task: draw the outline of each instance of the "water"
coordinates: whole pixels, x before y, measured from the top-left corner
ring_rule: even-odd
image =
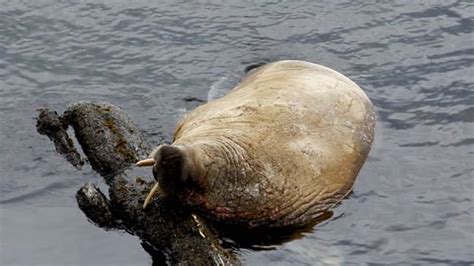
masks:
[[[220,1],[175,1],[77,1],[46,1],[0,1],[0,237],[0,265],[149,265],[152,261],[139,245],[138,239],[121,232],[106,232],[91,225],[76,206],[74,195],[83,182],[101,180],[89,168],[79,173],[55,153],[50,142],[35,132],[35,108],[46,105],[61,111],[67,104],[79,100],[105,100],[124,107],[156,142],[170,139],[175,123],[184,112],[199,105],[199,101],[183,101],[187,96],[204,100],[217,94],[209,88],[221,89],[248,65],[282,59],[301,59],[325,65],[343,73],[358,83],[373,101],[378,113],[377,137],[369,158],[358,178],[352,196],[335,209],[332,217],[298,239],[259,250],[243,249],[238,252],[245,263],[257,265],[272,263],[283,265],[354,265],[377,263],[397,265],[474,265],[474,155],[474,48],[473,23],[474,5],[468,1],[344,1],[308,2],[278,1],[236,1],[224,4]]]

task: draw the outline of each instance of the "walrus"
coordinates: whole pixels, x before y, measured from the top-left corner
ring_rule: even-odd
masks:
[[[374,136],[375,115],[373,105],[362,89],[348,78],[333,70],[323,66],[303,61],[286,60],[268,64],[255,69],[224,97],[209,102],[188,113],[177,125],[172,144],[164,144],[156,147],[147,159],[138,162],[137,166],[153,166],[153,174],[157,182],[144,202],[145,208],[156,195],[161,199],[171,198],[205,216],[214,220],[253,227],[273,227],[302,226],[312,222],[319,216],[342,200],[351,190],[356,178],[368,155]]]

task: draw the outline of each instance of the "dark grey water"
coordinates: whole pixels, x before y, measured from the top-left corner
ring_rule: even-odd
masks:
[[[185,97],[207,98],[212,84],[218,90],[250,64],[285,59],[301,59],[325,65],[342,72],[363,87],[376,106],[378,117],[377,138],[369,159],[359,176],[352,196],[335,209],[333,217],[298,239],[260,251],[244,249],[239,252],[246,264],[259,265],[274,263],[285,265],[356,265],[373,263],[408,265],[474,265],[474,34],[474,4],[470,1],[335,1],[316,2],[270,1],[235,1],[224,4],[220,1],[79,1],[0,1],[0,265],[149,265],[151,260],[139,245],[139,240],[122,232],[106,232],[90,224],[75,204],[74,193],[86,181],[101,181],[93,171],[77,172],[55,153],[49,140],[34,131],[35,108],[46,105],[62,111],[67,103],[84,99],[109,101],[126,109],[155,140],[169,139],[176,121],[187,110],[194,108],[199,103],[182,101]]]

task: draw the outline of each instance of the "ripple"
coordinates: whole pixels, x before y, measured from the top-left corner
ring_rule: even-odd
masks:
[[[24,201],[38,197],[42,197],[53,194],[51,193],[58,189],[62,189],[71,187],[78,184],[77,183],[65,182],[54,182],[44,186],[36,188],[32,188],[27,191],[16,192],[14,196],[0,197],[0,204],[9,204],[16,203]]]
[[[329,66],[350,77],[363,88],[376,106],[378,120],[375,145],[355,184],[354,193],[334,210],[336,216],[296,240],[272,246],[272,250],[244,251],[242,257],[245,262],[258,265],[276,262],[284,264],[356,264],[383,263],[395,265],[426,264],[470,265],[474,263],[472,192],[474,188],[473,178],[474,86],[473,74],[474,56],[472,42],[474,5],[468,1],[409,2],[325,1],[316,3],[312,1],[293,2],[285,1],[237,2],[225,5],[218,1],[196,2],[168,0],[156,2],[148,1],[64,2],[46,1],[4,1],[0,14],[0,163],[2,171],[0,195],[1,208],[12,208],[24,218],[23,235],[34,235],[36,214],[21,211],[27,204],[41,212],[41,202],[63,204],[65,191],[71,192],[66,198],[71,201],[75,189],[84,181],[84,176],[76,173],[56,157],[49,143],[35,133],[33,116],[36,108],[45,105],[61,110],[70,102],[85,99],[110,101],[128,111],[157,144],[171,139],[176,122],[185,112],[201,104],[200,100],[217,98],[237,83],[248,65],[282,59],[301,59]],[[25,254],[41,254],[41,245],[24,253],[6,245],[5,254],[23,259],[22,264],[52,264],[43,256],[39,261]],[[94,230],[91,226],[78,230],[75,243],[63,248],[77,251],[77,258],[89,256],[86,249],[77,250],[77,244],[87,245],[81,237],[83,230]],[[52,249],[63,242],[60,238],[47,238]],[[57,264],[67,264],[64,256],[58,256]],[[68,224],[58,224],[59,229],[68,232]],[[18,246],[26,246],[25,239],[18,238]],[[10,224],[1,230],[11,233]],[[96,180],[90,172],[85,179]]]

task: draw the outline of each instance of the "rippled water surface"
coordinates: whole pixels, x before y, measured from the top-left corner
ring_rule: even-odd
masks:
[[[295,3],[291,1],[181,1],[84,1],[0,1],[0,265],[150,265],[151,258],[139,245],[139,239],[121,232],[106,232],[91,225],[77,207],[74,196],[77,189],[86,181],[101,182],[90,169],[79,173],[57,155],[49,141],[35,132],[35,108],[47,105],[61,111],[69,103],[83,99],[108,101],[123,107],[156,142],[169,139],[178,118],[201,103],[182,99],[193,97],[204,100],[211,94],[223,89],[250,64],[285,59],[301,59],[325,65],[340,71],[358,83],[373,101],[378,113],[377,135],[373,150],[356,183],[353,194],[334,210],[334,215],[298,239],[259,250],[241,249],[238,254],[245,263],[255,265],[277,263],[281,265],[352,265],[365,264],[474,265],[474,259],[474,68],[473,1],[311,1]]]

